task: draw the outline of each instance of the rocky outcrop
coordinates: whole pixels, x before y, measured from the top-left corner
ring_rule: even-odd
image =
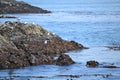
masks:
[[[22,1],[21,2],[14,0],[0,0],[0,14],[13,13],[50,13],[50,11],[44,10],[41,8],[37,8],[39,7],[32,6]]]
[[[65,65],[69,65],[74,63],[70,57],[68,55],[64,54],[65,52],[78,49],[83,49],[84,47],[80,44],[79,44],[74,41],[66,41],[62,39],[58,36],[57,35],[42,28],[41,26],[30,23],[12,22],[8,21],[3,24],[0,24],[0,69],[13,68],[18,68],[26,66],[35,65],[44,64],[48,64]]]

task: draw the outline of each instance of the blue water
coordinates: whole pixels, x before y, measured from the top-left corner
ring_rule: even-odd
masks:
[[[79,78],[75,78],[72,80],[119,80],[120,78],[120,68],[113,69],[101,68],[87,68],[85,65],[87,60],[96,60],[105,65],[108,64],[113,64],[113,63],[118,66],[120,66],[120,60],[119,55],[120,57],[120,51],[116,51],[110,50],[104,46],[116,45],[120,45],[120,0],[69,0],[25,0],[23,1],[27,2],[32,5],[36,6],[52,11],[52,13],[46,14],[5,14],[8,15],[13,15],[20,18],[22,22],[29,22],[33,23],[33,22],[40,25],[46,29],[50,31],[55,33],[61,37],[66,40],[73,40],[78,42],[84,45],[85,46],[91,48],[89,49],[80,51],[76,51],[65,53],[69,54],[76,63],[76,64],[69,66],[63,66],[47,65],[43,65],[31,67],[27,67],[23,69],[20,69],[12,70],[12,76],[14,75],[29,76],[47,76],[47,78],[40,79],[43,80],[65,80],[70,77],[60,76],[57,75],[64,74],[75,74],[79,75],[90,74],[111,74],[113,75],[107,78],[104,78],[100,76],[97,77],[93,76],[84,76]],[[0,75],[5,76],[9,76],[9,70],[2,70],[1,72],[0,70]],[[1,23],[7,20],[11,20],[15,21],[17,19],[0,19]],[[30,80],[40,80],[37,78],[30,78]],[[23,80],[29,79],[27,78],[23,78]],[[19,80],[19,78],[16,78],[16,80]]]
[[[52,13],[48,14],[17,14],[14,16],[20,17],[22,22],[33,22],[38,24],[42,26],[48,30],[54,32],[60,36],[64,39],[70,40],[74,40],[85,45],[86,46],[97,46],[114,45],[112,44],[119,45],[120,43],[120,5],[120,1],[118,0],[99,0],[101,1],[95,0],[73,0],[75,1],[69,0],[59,0],[61,1],[53,0],[37,0],[33,1],[29,0],[23,0],[26,2],[35,6],[41,7],[48,10],[52,11]]]

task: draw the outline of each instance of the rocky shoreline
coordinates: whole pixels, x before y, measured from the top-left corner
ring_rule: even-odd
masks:
[[[45,10],[44,9],[33,6],[30,5],[22,1],[10,0],[0,0],[0,14],[5,14],[18,13],[51,13],[51,11]]]
[[[58,36],[55,34],[44,29],[40,26],[35,24],[29,23],[23,23],[16,21],[17,22],[6,21],[4,24],[0,23],[0,69],[8,69],[17,68],[34,65],[47,64],[64,65],[69,65],[75,63],[67,54],[64,54],[65,52],[73,50],[82,49],[84,48],[83,45],[79,44],[74,41],[67,41],[62,39]]]

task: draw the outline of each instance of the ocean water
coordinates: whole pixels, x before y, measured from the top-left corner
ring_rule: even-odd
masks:
[[[104,65],[108,65],[113,64],[119,67],[120,67],[120,51],[116,51],[108,49],[108,48],[104,46],[119,45],[120,45],[120,0],[68,0],[33,0],[23,0],[26,2],[32,5],[36,6],[52,11],[52,13],[46,14],[30,14],[32,13],[26,14],[5,14],[8,15],[13,15],[20,18],[22,22],[29,22],[41,25],[41,26],[50,31],[55,33],[61,37],[66,40],[73,40],[82,44],[87,47],[89,47],[89,49],[78,51],[67,52],[66,54],[70,55],[72,59],[77,63],[75,64],[70,66],[66,66],[46,65],[41,65],[37,66],[27,67],[21,69],[7,70],[0,70],[0,77],[5,77],[9,78],[10,77],[14,78],[14,80],[29,80],[27,79],[34,80],[66,80],[72,78],[68,75],[81,75],[83,76],[77,78],[75,77],[71,79],[76,80],[119,80],[120,78],[120,68],[112,68],[114,69],[105,68],[99,67],[101,68],[88,68],[85,66],[87,61],[91,60],[95,60],[99,62]],[[109,77],[99,76],[94,76],[94,74],[110,74],[110,76]],[[17,21],[15,20],[17,19],[0,19],[1,22],[5,22],[7,20]],[[46,78],[35,78],[39,76],[42,76]],[[17,76],[22,76],[22,78],[20,77],[14,77]],[[29,77],[31,76],[36,76],[34,77]]]

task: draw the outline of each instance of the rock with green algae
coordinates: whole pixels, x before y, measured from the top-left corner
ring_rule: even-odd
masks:
[[[4,14],[13,13],[49,13],[52,11],[48,11],[38,7],[32,6],[22,1],[10,0],[0,0],[0,14]]]
[[[0,69],[14,68],[18,68],[26,66],[36,65],[43,64],[48,64],[65,65],[69,65],[74,63],[74,62],[68,55],[64,54],[65,52],[78,49],[82,49],[84,48],[83,45],[79,44],[74,41],[66,41],[62,39],[57,35],[53,33],[48,31],[41,27],[41,26],[30,23],[13,22],[7,21],[5,23],[0,25]],[[58,57],[56,60],[55,57]],[[61,60],[62,59],[64,60]]]

